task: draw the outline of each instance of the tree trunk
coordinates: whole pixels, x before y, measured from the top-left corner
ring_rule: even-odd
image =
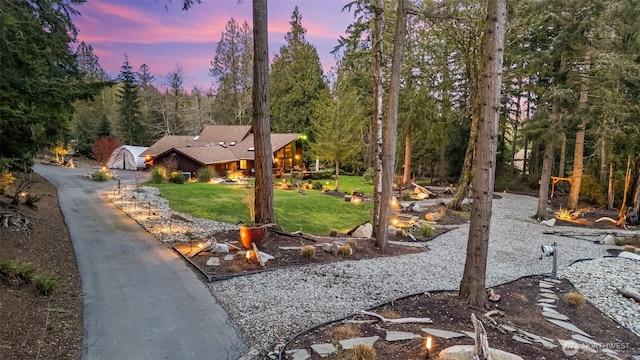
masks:
[[[454,196],[447,206],[449,209],[460,210],[462,203],[466,196],[473,176],[472,169],[472,165],[475,151],[478,127],[478,117],[473,111],[472,120],[469,139],[463,163],[462,171],[459,184],[456,192]]]
[[[375,17],[373,39],[373,48],[374,62],[373,77],[374,87],[373,91],[375,96],[372,122],[373,156],[374,181],[373,212],[373,237],[377,239],[377,232],[379,221],[382,193],[382,170],[383,120],[383,112],[382,103],[383,97],[382,74],[383,36],[383,0],[376,0],[374,8]]]
[[[607,161],[606,140],[605,135],[607,123],[605,122],[603,130],[603,133],[600,140],[601,145],[600,154],[600,181],[603,182],[606,180],[607,174]]]
[[[486,304],[485,281],[493,194],[495,178],[498,128],[499,123],[500,95],[502,76],[502,67],[504,51],[504,39],[506,19],[506,0],[489,0],[487,6],[487,17],[485,31],[485,43],[483,53],[484,66],[482,72],[480,88],[482,94],[478,127],[478,150],[474,158],[473,200],[464,272],[460,285],[459,297],[471,306],[476,307],[482,307]]]
[[[573,176],[567,207],[570,210],[575,210],[577,207],[579,198],[583,169],[584,142],[586,125],[585,121],[588,98],[589,88],[590,56],[588,52],[585,56],[585,64],[581,80],[581,89],[579,102],[580,114],[582,121],[578,128],[576,136],[574,159]]]
[[[608,191],[608,209],[614,209],[614,203],[615,191],[613,179],[613,164],[610,164],[609,167]]]
[[[547,201],[549,197],[549,190],[550,178],[552,174],[552,170],[554,159],[555,137],[550,136],[545,149],[542,168],[538,200],[538,206],[536,214],[537,221],[544,220],[546,215]],[[554,105],[555,108],[558,105]]]
[[[252,126],[254,135],[255,159],[255,222],[261,224],[276,223],[273,195],[272,161],[273,155],[270,137],[269,94],[269,68],[268,45],[267,0],[253,0],[253,24],[254,46],[253,83],[252,99],[253,103],[253,122]]]
[[[336,159],[335,166],[335,177],[336,175],[335,184],[335,191],[337,192],[341,191],[339,189],[339,161],[340,160]]]
[[[519,122],[514,124],[512,145],[511,162],[511,173],[513,174],[515,169],[515,165],[516,145],[516,141],[518,134]]]
[[[384,129],[384,137],[382,163],[382,189],[379,214],[379,222],[377,225],[377,244],[382,251],[386,250],[387,244],[388,227],[391,211],[391,203],[393,187],[393,179],[395,170],[396,140],[397,121],[401,70],[402,70],[407,18],[405,10],[406,0],[399,0],[397,8],[397,14],[389,89],[389,96],[387,116],[387,120]]]
[[[446,142],[442,141],[441,142],[439,146],[439,152],[438,175],[438,179],[440,184],[446,184],[446,148],[447,150]]]
[[[529,163],[529,159],[527,149],[528,151],[528,144],[529,146],[528,138],[525,136],[524,144],[523,149],[524,149],[523,160],[522,175],[524,175],[530,173],[530,171],[528,171]]]
[[[411,175],[410,177],[411,167],[411,129],[410,125],[405,136],[405,146],[404,167],[402,184],[406,184],[410,181]]]
[[[561,140],[560,158],[559,165],[558,176],[560,177],[564,177],[565,173],[566,150],[566,145],[567,139],[566,141],[566,137],[563,133]]]

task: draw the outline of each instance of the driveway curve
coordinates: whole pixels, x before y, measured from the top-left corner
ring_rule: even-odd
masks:
[[[249,350],[228,316],[196,274],[173,252],[107,201],[104,192],[113,189],[115,181],[101,183],[87,180],[81,176],[96,170],[87,168],[71,169],[37,164],[33,169],[57,187],[60,204],[71,238],[80,274],[84,298],[84,324],[83,359],[195,359],[236,360]],[[118,171],[122,183],[139,181],[140,172]]]

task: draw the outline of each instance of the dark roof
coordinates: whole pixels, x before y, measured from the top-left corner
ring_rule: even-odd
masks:
[[[157,157],[173,149],[204,165],[223,163],[240,160],[255,160],[254,137],[250,126],[219,125],[211,125],[204,128],[200,136],[164,136],[139,156]],[[275,152],[298,138],[301,134],[293,133],[287,134],[271,134],[272,151]]]

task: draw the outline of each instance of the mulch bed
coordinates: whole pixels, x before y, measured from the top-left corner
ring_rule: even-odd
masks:
[[[357,244],[351,256],[343,256],[322,250],[322,244],[335,242],[343,243],[352,238],[345,235],[339,235],[335,237],[286,234],[279,232],[267,231],[266,237],[257,247],[259,251],[272,255],[275,259],[267,261],[264,267],[257,263],[246,258],[246,249],[242,247],[238,231],[222,232],[212,235],[219,243],[228,243],[243,250],[237,250],[231,247],[229,253],[220,253],[202,252],[194,257],[190,256],[199,250],[198,243],[186,243],[170,245],[211,281],[227,279],[234,276],[245,275],[257,272],[273,270],[281,268],[326,263],[349,260],[355,260],[411,254],[428,251],[427,241],[447,230],[439,230],[431,238],[421,238],[415,244],[423,246],[411,246],[399,245],[390,243],[385,251],[380,251],[373,241],[366,239],[354,239]],[[316,254],[311,257],[303,257],[300,249],[283,250],[282,247],[299,247],[312,244],[316,249]],[[218,257],[220,262],[220,266],[210,266],[205,264],[213,256]],[[411,241],[406,237],[396,235],[388,237],[390,241]],[[224,260],[224,255],[234,255],[234,260]]]
[[[389,342],[385,341],[386,330],[405,331],[427,336],[420,329],[426,327],[457,332],[464,331],[473,331],[471,316],[472,311],[480,319],[487,310],[499,310],[504,312],[504,316],[495,318],[498,324],[510,325],[537,335],[553,339],[571,340],[572,332],[551,323],[542,315],[541,307],[535,304],[540,290],[538,283],[543,277],[531,276],[492,288],[502,297],[498,302],[489,303],[490,308],[480,311],[471,309],[457,298],[457,292],[437,292],[406,297],[370,310],[388,318],[427,317],[433,320],[433,324],[393,324],[378,322],[371,324],[348,324],[341,321],[323,326],[294,338],[283,350],[306,349],[312,354],[311,359],[320,360],[320,356],[311,351],[310,345],[321,343],[332,343],[339,349],[338,341],[355,337],[380,336],[374,347],[378,359],[426,359],[423,339]],[[568,305],[563,298],[563,294],[576,291],[568,281],[564,280],[556,286],[556,293],[561,299],[554,304],[558,312],[569,317],[571,323],[591,335],[596,341],[617,352],[622,359],[628,359],[639,351],[639,338],[634,334],[603,314],[594,307],[588,304],[578,308]],[[500,330],[489,321],[483,320],[490,347],[514,353],[525,359],[568,359],[561,346],[551,349],[545,349],[540,343],[525,344],[512,339],[514,333]],[[452,345],[473,345],[474,340],[468,337],[447,340],[435,337],[432,355]],[[581,351],[575,359],[611,359],[601,352],[592,353]],[[327,359],[343,359],[350,353],[346,350],[339,350]],[[376,318],[359,314],[344,320],[370,320]]]

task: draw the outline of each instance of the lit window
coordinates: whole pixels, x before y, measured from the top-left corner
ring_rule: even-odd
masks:
[[[247,168],[247,160],[240,160],[240,163],[239,168],[243,170]]]

